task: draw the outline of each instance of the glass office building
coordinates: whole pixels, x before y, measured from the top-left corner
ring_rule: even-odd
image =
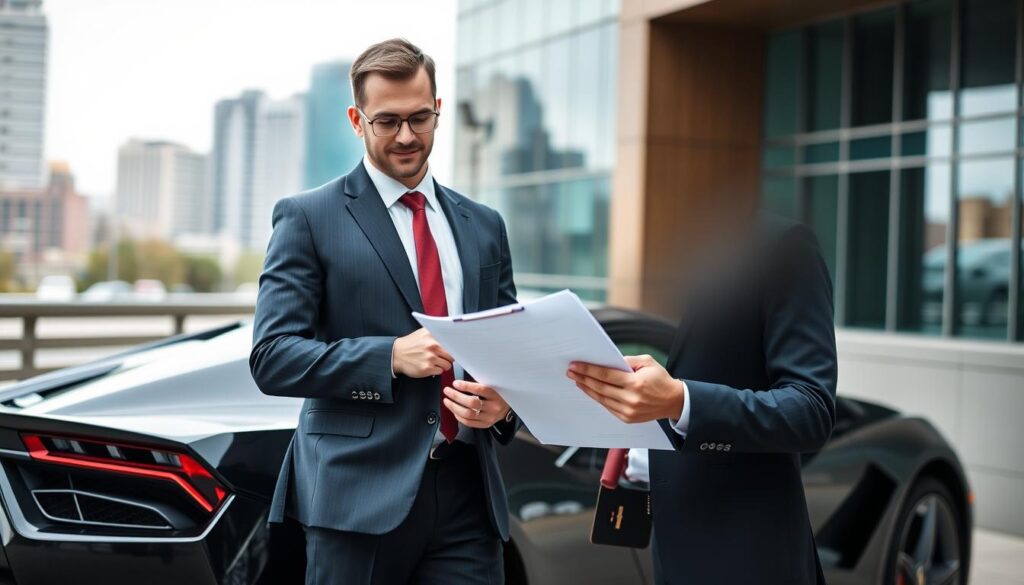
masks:
[[[518,287],[546,291],[570,287],[590,299],[604,300],[606,292],[610,184],[615,145],[618,40],[617,31],[618,0],[460,0],[458,14],[456,103],[447,106],[456,111],[455,188],[501,211],[506,221]]]
[[[772,32],[767,39],[762,195],[765,206],[808,222],[820,237],[835,284],[837,325],[932,335],[1019,340],[1024,332],[1020,282],[1021,242],[1021,24],[1020,3],[1014,0],[918,0],[831,19],[799,28]]]

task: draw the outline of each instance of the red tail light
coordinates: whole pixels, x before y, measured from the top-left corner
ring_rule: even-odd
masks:
[[[216,509],[228,493],[209,472],[191,456],[185,453],[156,449],[142,446],[120,444],[99,440],[32,434],[22,434],[22,438],[33,460],[81,468],[163,480],[174,483],[208,513]]]

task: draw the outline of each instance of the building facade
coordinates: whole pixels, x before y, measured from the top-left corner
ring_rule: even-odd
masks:
[[[270,99],[263,91],[250,90],[242,93],[240,97],[219,101],[215,108],[214,143],[211,158],[211,185],[213,204],[213,234],[236,241],[240,249],[261,252],[265,251],[271,229],[271,213],[276,200],[304,189],[307,172],[307,97],[301,94],[279,100]]]
[[[117,218],[119,237],[172,239],[182,234],[205,233],[211,228],[210,211],[212,207],[208,193],[206,156],[174,143],[163,141],[147,141],[132,139],[120,147],[118,155],[118,170],[113,216]]]
[[[87,198],[76,192],[72,174],[65,163],[51,163],[48,184],[43,187],[12,189],[0,189],[0,249],[12,252],[16,263],[20,266],[45,264],[57,266],[75,264],[83,258],[90,246],[90,216]],[[34,280],[39,274],[22,274],[29,280]]]
[[[44,132],[48,38],[48,27],[41,0],[0,0],[0,189],[27,188],[39,188],[45,186],[44,147]]]
[[[979,525],[1024,535],[1024,461],[1013,447],[1024,440],[1024,343],[1024,291],[1021,286],[1021,192],[1024,137],[1021,102],[1024,73],[1024,10],[1018,0],[813,1],[751,0],[623,0],[604,16],[608,35],[589,48],[570,32],[567,41],[545,36],[560,23],[582,23],[601,1],[466,0],[460,3],[458,91],[461,103],[456,159],[461,185],[478,185],[468,192],[504,211],[519,285],[530,289],[538,273],[555,286],[578,287],[570,275],[599,283],[597,298],[674,318],[677,304],[678,253],[687,233],[699,233],[703,217],[758,205],[805,222],[816,231],[833,278],[840,361],[840,394],[867,398],[930,419],[961,453],[976,494]],[[605,200],[606,227],[590,230],[591,245],[573,248],[563,226],[592,226],[590,210],[552,208],[531,179],[564,177],[568,169],[519,172],[522,158],[544,160],[551,147],[564,153],[588,145],[584,168],[593,160],[589,147],[612,141],[604,163],[608,192],[587,184],[576,200]],[[543,126],[553,142],[527,140],[507,128],[537,124],[529,94],[543,96]],[[595,92],[583,89],[605,70],[613,75],[597,93],[614,107],[597,115],[585,104]],[[584,255],[577,263],[561,264],[568,249]],[[516,89],[515,79],[531,79],[529,92]],[[515,142],[526,146],[526,155],[509,154]]]
[[[281,198],[302,190],[305,178],[307,152],[306,148],[307,128],[307,99],[303,94],[280,100],[262,100],[258,109],[254,161],[253,201],[249,207],[251,215],[249,222],[251,228],[248,237],[241,238],[241,244],[245,248],[264,252],[269,241],[272,226],[270,220],[274,204]]]
[[[609,209],[615,138],[616,67],[618,39],[617,0],[559,1],[515,1],[496,2],[464,1],[459,4],[458,20],[456,100],[448,102],[448,110],[457,116],[454,187],[500,210],[506,219],[518,285],[538,290],[556,290],[570,286],[587,298],[602,300],[607,296]]]
[[[349,74],[352,63],[348,61],[334,61],[316,65],[312,70],[310,86],[306,96],[307,111],[305,188],[313,188],[349,172],[360,160],[364,151],[362,142],[353,132],[347,116],[347,107],[353,103]]]

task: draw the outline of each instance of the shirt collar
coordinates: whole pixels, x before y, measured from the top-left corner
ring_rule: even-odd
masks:
[[[389,208],[393,205],[406,193],[412,191],[418,191],[424,194],[429,207],[435,211],[439,211],[432,174],[428,165],[426,172],[418,185],[410,190],[400,182],[382,172],[364,155],[363,164],[371,180],[381,197],[386,207]]]

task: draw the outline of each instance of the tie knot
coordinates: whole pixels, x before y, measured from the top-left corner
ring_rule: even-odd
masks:
[[[403,204],[415,212],[425,210],[426,198],[423,193],[416,191],[412,191],[404,194],[400,199]]]

